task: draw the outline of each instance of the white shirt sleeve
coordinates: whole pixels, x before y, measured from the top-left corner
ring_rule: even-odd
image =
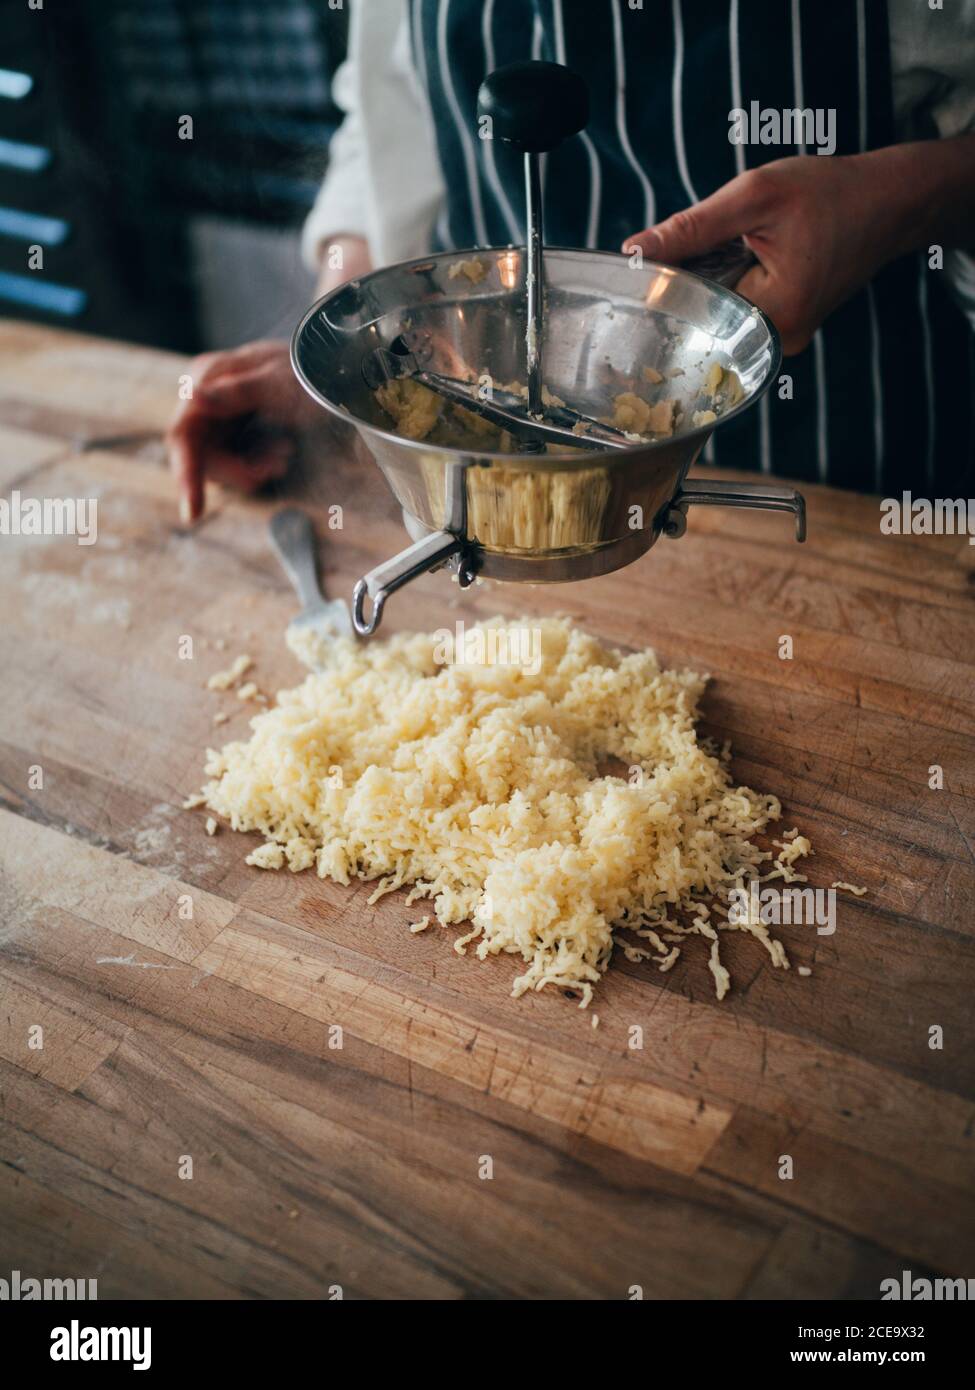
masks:
[[[335,75],[335,100],[346,115],[330,146],[330,161],[325,180],[305,225],[302,240],[303,257],[314,270],[319,266],[322,246],[343,232],[365,237],[375,266],[425,254],[430,248],[433,228],[445,195],[430,111],[412,62],[407,7],[402,0],[356,0],[351,9],[348,58]]]
[[[950,7],[935,10],[922,0],[889,0],[888,6],[894,109],[902,139],[915,139],[924,133],[917,127],[918,116],[927,116],[942,139],[975,130],[975,0],[954,0]]]
[[[346,116],[330,142],[327,174],[305,223],[302,235],[302,257],[313,272],[318,270],[322,257],[322,249],[329,239],[343,233],[368,237],[367,212],[368,197],[364,137],[360,113],[355,107],[355,60],[351,55],[337,69],[333,82],[333,99]]]
[[[902,139],[916,139],[924,134],[923,120],[933,124],[939,136],[946,138],[975,132],[975,0],[955,0],[951,9],[933,9],[917,0],[889,0],[888,7],[895,116]],[[946,251],[944,273],[953,295],[975,330],[975,257],[961,249]]]

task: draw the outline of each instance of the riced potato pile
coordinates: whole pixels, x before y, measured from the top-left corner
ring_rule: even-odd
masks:
[[[752,840],[781,814],[777,798],[731,784],[727,756],[696,735],[695,720],[705,677],[662,669],[651,651],[619,654],[562,620],[493,621],[468,630],[462,643],[447,634],[408,634],[365,645],[343,637],[330,646],[329,664],[251,720],[251,738],[208,753],[205,803],[237,831],[261,831],[266,840],[246,861],[266,869],[309,869],[347,885],[353,877],[378,881],[372,898],[410,884],[407,902],[429,898],[439,924],[469,924],[455,944],[484,958],[506,951],[525,962],[513,993],[550,985],[578,989],[587,1005],[617,942],[627,955],[671,969],[686,938],[704,936],[719,998],[730,983],[719,957],[719,931],[745,930],[760,938],[776,966],[789,967],[784,950],[761,922],[729,923],[727,896],[773,858]],[[766,877],[797,878],[791,864],[810,847],[792,831]]]

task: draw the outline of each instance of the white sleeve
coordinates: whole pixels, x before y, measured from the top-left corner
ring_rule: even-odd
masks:
[[[902,139],[918,139],[917,119],[919,115],[932,122],[939,136],[945,138],[975,132],[975,0],[956,0],[951,11],[936,9],[913,0],[889,0],[888,7],[895,116]],[[975,330],[975,258],[965,250],[953,249],[945,253],[945,274],[949,286],[970,323]]]
[[[950,10],[936,9],[917,0],[889,0],[888,11],[894,107],[902,138],[917,138],[922,133],[914,123],[919,113],[931,121],[942,139],[965,133],[975,128],[975,0],[954,0]]]
[[[329,161],[325,178],[303,228],[302,237],[302,255],[306,264],[315,272],[319,269],[323,245],[340,233],[368,237],[368,201],[364,133],[360,114],[355,105],[356,87],[356,58],[352,53],[337,69],[333,82],[333,98],[345,116],[329,145]]]
[[[303,229],[302,252],[307,264],[317,271],[323,244],[342,232],[366,238],[374,266],[426,254],[444,193],[429,105],[412,63],[407,8],[400,0],[356,0],[351,9],[348,57],[335,74],[335,101],[347,114],[331,143],[329,165],[320,191]]]

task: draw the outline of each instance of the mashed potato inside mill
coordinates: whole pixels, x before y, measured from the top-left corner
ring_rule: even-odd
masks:
[[[381,409],[394,423],[396,432],[406,438],[475,449],[482,448],[504,453],[516,451],[516,443],[507,432],[458,404],[448,402],[437,393],[410,377],[385,382],[373,393]],[[651,402],[630,389],[612,396],[612,413],[602,417],[637,442],[671,437],[689,416],[692,427],[715,423],[721,413],[739,403],[745,392],[735,370],[713,363],[704,380],[700,395],[701,409],[688,410],[677,397],[664,397]],[[666,380],[662,373],[651,367],[643,367],[643,381],[656,387]],[[500,390],[527,398],[527,386],[516,381],[502,384]],[[542,404],[564,406],[566,402],[542,385]],[[586,424],[581,421],[573,428],[575,433],[586,434]]]

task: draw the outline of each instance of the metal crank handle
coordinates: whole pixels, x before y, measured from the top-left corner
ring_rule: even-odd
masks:
[[[446,399],[483,418],[521,441],[536,442],[540,447],[553,438],[553,433],[547,424],[535,422],[491,401],[483,400],[476,396],[471,396],[464,382],[458,387],[448,378],[419,369],[413,375],[413,379]]]
[[[508,432],[521,444],[537,444],[542,450],[547,443],[560,443],[572,448],[603,452],[606,448],[628,449],[633,444],[623,431],[567,407],[548,406],[544,412],[544,418],[538,421],[528,418],[499,403],[500,398],[516,400],[510,393],[496,390],[493,402],[470,395],[467,382],[458,385],[449,378],[418,369],[412,378],[436,393]],[[590,435],[577,435],[572,427],[581,422],[594,432]]]
[[[685,480],[667,508],[662,528],[667,537],[678,538],[684,534],[687,524],[686,509],[693,504],[791,512],[794,516],[796,540],[802,543],[806,538],[806,523],[805,500],[802,494],[794,489],[713,479]]]
[[[479,87],[477,111],[492,135],[524,152],[526,215],[526,371],[529,415],[536,416],[542,413],[543,284],[543,215],[539,155],[553,150],[586,126],[589,119],[589,91],[584,79],[565,65],[536,60],[513,63],[490,72]]]
[[[450,531],[442,530],[423,537],[391,559],[376,567],[357,582],[353,591],[352,610],[353,625],[357,634],[364,637],[373,635],[379,627],[386,600],[395,591],[419,576],[437,568],[455,556],[460,556],[468,548],[466,540]],[[461,563],[459,574],[460,587],[467,587],[476,576],[472,566]],[[366,598],[373,602],[370,616],[365,616]]]

